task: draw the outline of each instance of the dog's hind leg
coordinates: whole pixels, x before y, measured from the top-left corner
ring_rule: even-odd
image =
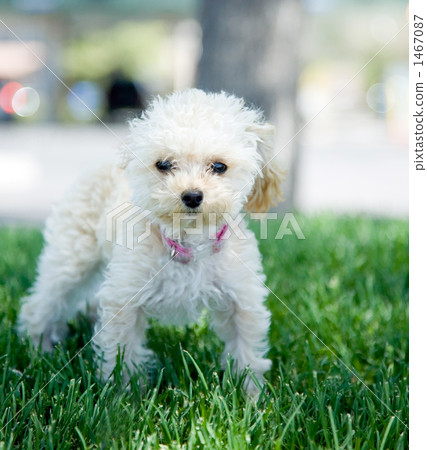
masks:
[[[45,241],[45,246],[39,259],[37,271],[38,275],[29,295],[22,300],[22,307],[18,320],[18,331],[22,334],[28,334],[36,347],[43,335],[42,346],[43,350],[50,350],[53,344],[61,340],[67,332],[67,322],[77,311],[78,297],[71,295],[73,290],[83,282],[89,273],[94,270],[101,260],[101,250],[97,241],[96,232],[103,202],[98,207],[93,192],[93,186],[83,185],[71,192],[64,202],[57,206],[47,221],[44,235]]]

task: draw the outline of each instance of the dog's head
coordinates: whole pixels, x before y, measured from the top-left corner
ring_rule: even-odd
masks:
[[[166,98],[157,98],[142,115],[141,119],[131,121],[131,133],[124,151],[126,170],[133,193],[133,201],[138,205],[153,212],[157,219],[166,224],[171,222],[173,213],[201,213],[207,217],[209,213],[237,215],[244,207],[249,211],[266,211],[280,195],[280,183],[283,177],[283,173],[273,152],[274,127],[264,122],[261,112],[246,107],[243,100],[224,93],[209,94],[197,89],[192,89],[173,94]]]

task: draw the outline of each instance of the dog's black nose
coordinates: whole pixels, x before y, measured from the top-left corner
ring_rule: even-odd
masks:
[[[196,208],[202,203],[203,199],[203,192],[199,190],[196,190],[192,191],[187,191],[183,192],[181,198],[184,204],[188,207],[192,208]]]

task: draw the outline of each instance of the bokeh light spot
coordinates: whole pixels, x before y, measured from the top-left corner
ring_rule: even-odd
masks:
[[[67,104],[72,117],[76,120],[85,121],[94,120],[101,110],[104,96],[103,92],[99,85],[93,82],[87,81],[82,81],[73,85],[70,92],[67,95]]]
[[[368,90],[366,96],[366,100],[369,107],[374,111],[378,113],[383,114],[392,109],[395,103],[395,97],[393,92],[389,89],[387,90],[384,83],[376,83],[371,86]]]
[[[0,90],[0,107],[8,114],[13,114],[14,110],[12,105],[12,101],[15,93],[23,87],[20,83],[16,82],[7,82]]]
[[[34,89],[30,87],[25,87],[16,91],[12,99],[12,108],[16,114],[22,117],[27,117],[33,115],[38,109],[40,105],[40,98],[38,92]]]

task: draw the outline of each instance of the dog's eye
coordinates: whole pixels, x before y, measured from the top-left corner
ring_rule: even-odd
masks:
[[[173,167],[172,163],[171,163],[168,161],[159,161],[156,163],[156,167],[159,171],[163,172],[170,171]]]
[[[220,174],[224,173],[227,170],[227,166],[224,164],[220,162],[214,162],[216,163],[212,163],[211,168],[213,172]]]

